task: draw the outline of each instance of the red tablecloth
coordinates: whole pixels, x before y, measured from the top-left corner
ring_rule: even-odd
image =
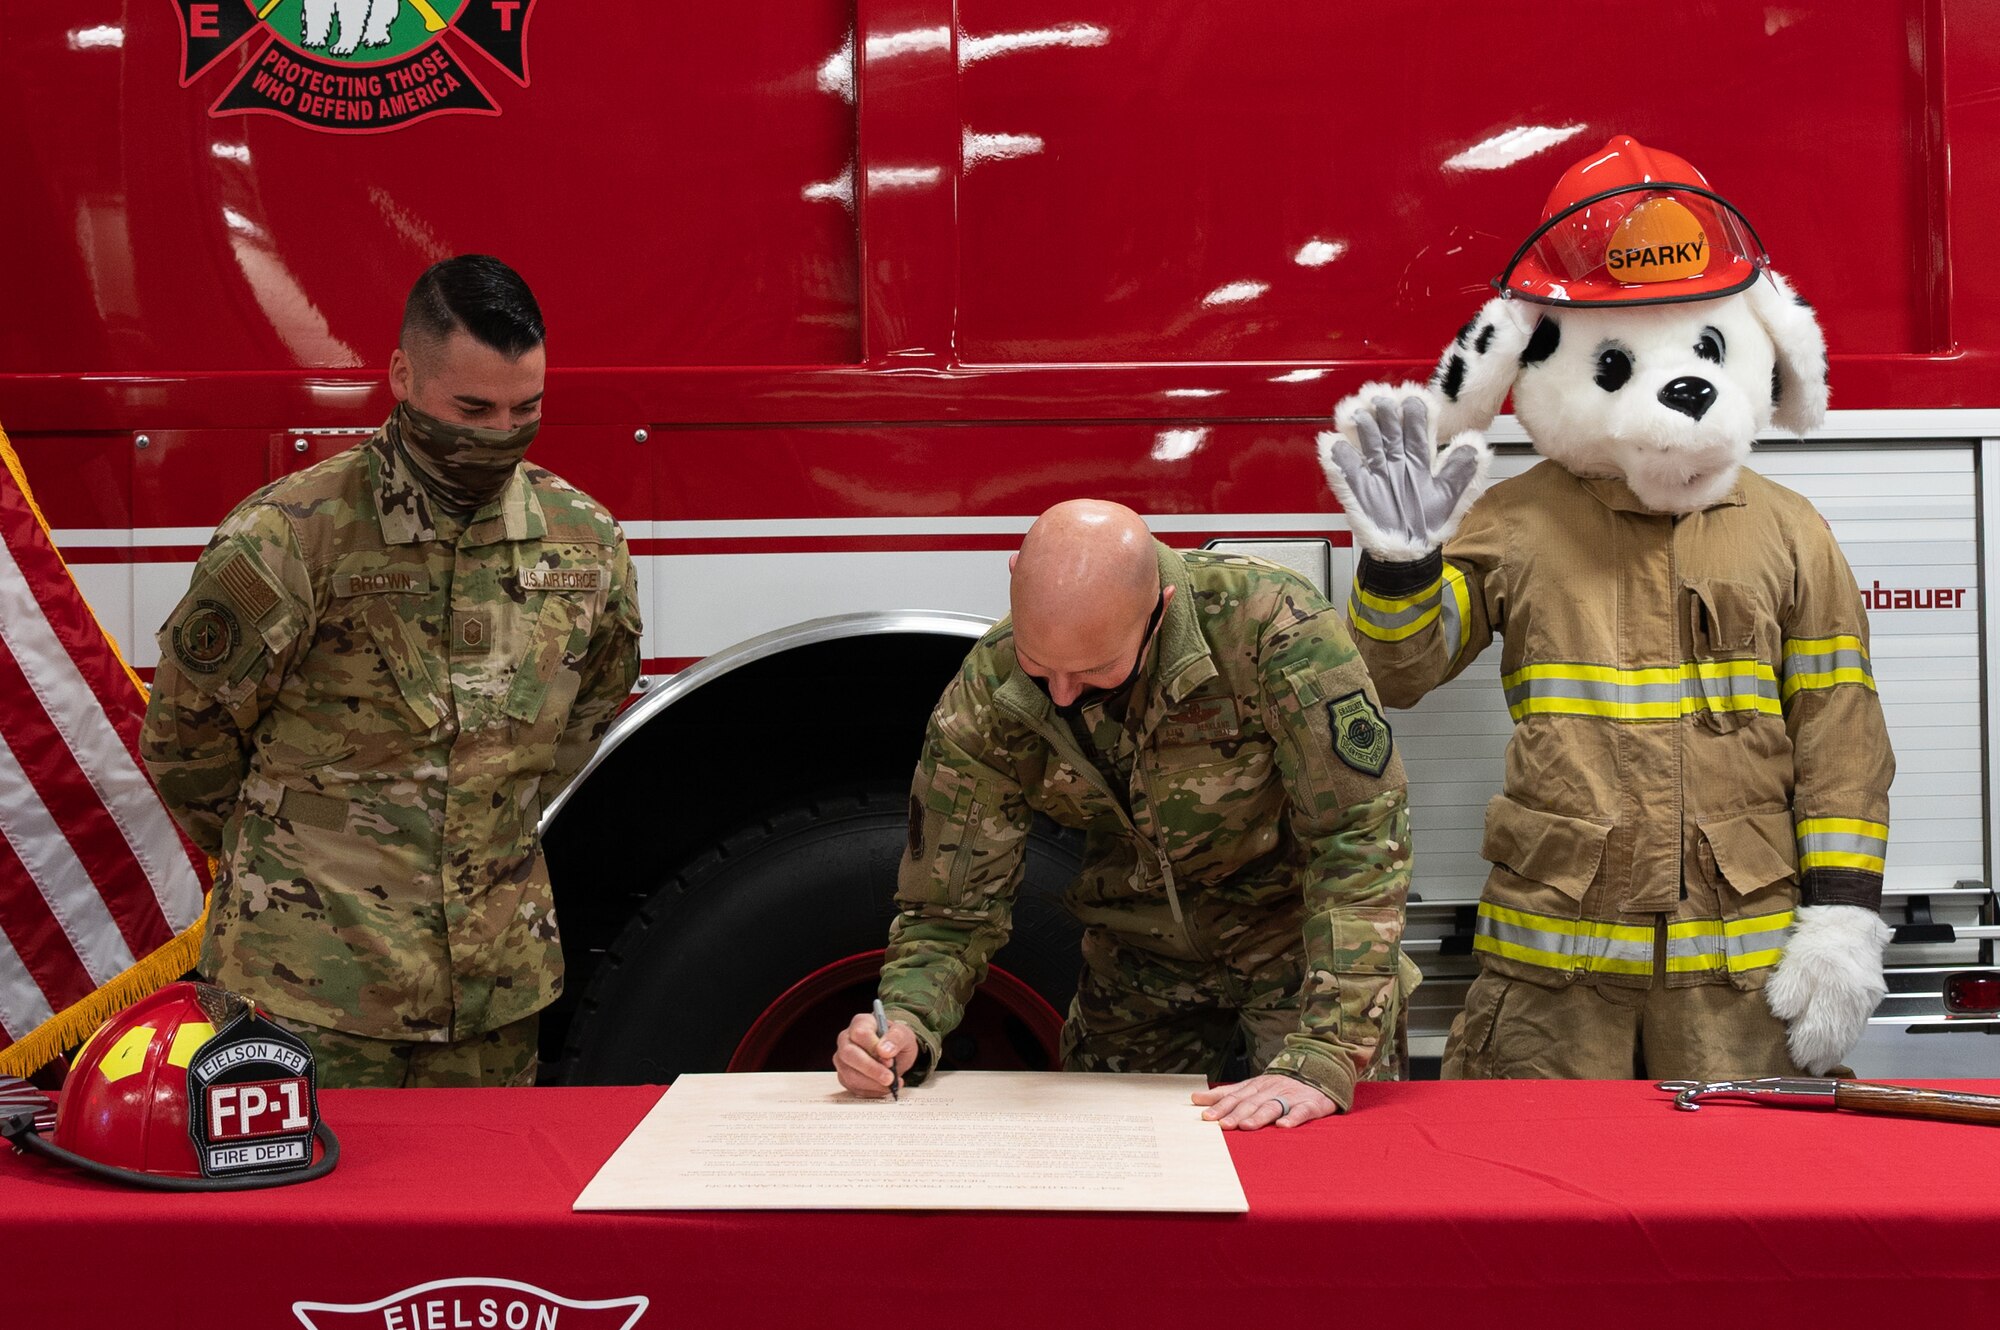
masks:
[[[585,1310],[544,1301],[534,1288],[577,1302],[647,1299],[635,1330],[690,1326],[1009,1326],[1015,1330],[1121,1326],[1563,1325],[1828,1324],[1990,1326],[2000,1309],[2000,1129],[1723,1104],[1685,1115],[1636,1082],[1364,1085],[1355,1114],[1304,1129],[1230,1138],[1251,1210],[1237,1217],[921,1213],[572,1214],[571,1200],[661,1093],[657,1088],[326,1092],[323,1107],[346,1149],[334,1175],[306,1186],[217,1197],[125,1191],[23,1158],[0,1157],[0,1323],[10,1327],[371,1327],[381,1330],[626,1325],[636,1304]],[[433,1283],[382,1308],[341,1314],[294,1304],[370,1304]],[[2000,1093],[2000,1081],[1955,1084]]]

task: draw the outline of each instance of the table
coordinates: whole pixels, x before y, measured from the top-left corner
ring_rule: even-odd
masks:
[[[1033,1327],[1395,1325],[1505,1326],[1755,1324],[1980,1324],[2000,1313],[2000,1129],[1724,1104],[1687,1115],[1638,1082],[1363,1084],[1354,1114],[1303,1129],[1230,1138],[1252,1211],[1246,1216],[816,1213],[572,1214],[570,1201],[661,1092],[657,1087],[325,1092],[323,1110],[345,1144],[341,1167],[320,1183],[214,1197],[123,1191],[29,1159],[0,1154],[0,1321],[24,1327],[176,1326],[404,1330],[867,1326]],[[552,1304],[533,1290],[617,1306]],[[1999,1081],[1935,1083],[1995,1094]],[[294,1310],[295,1303],[346,1304],[362,1311]]]

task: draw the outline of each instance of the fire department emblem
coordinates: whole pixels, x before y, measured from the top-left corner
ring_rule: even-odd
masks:
[[[234,54],[235,74],[210,108],[211,116],[270,113],[322,131],[350,133],[384,132],[444,113],[497,115],[501,110],[475,76],[473,66],[488,61],[523,88],[529,84],[524,41],[535,0],[173,0],[180,14],[184,48],[180,86],[186,87]]]

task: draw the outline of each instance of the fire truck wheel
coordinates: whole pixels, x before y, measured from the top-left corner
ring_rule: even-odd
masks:
[[[564,1051],[563,1079],[572,1084],[666,1083],[683,1071],[818,1069],[828,1065],[834,1040],[855,1010],[867,1010],[879,951],[894,915],[895,874],[907,842],[907,792],[879,789],[818,797],[747,825],[692,858],[662,882],[602,958],[588,984]],[[1035,1007],[1026,1024],[1046,1026],[1067,1009],[1080,966],[1079,927],[1060,902],[1080,863],[1081,836],[1038,819],[1031,836],[1010,939],[995,959],[997,970],[973,1005]],[[945,1054],[953,1066],[1045,1066],[1034,1033],[997,1008],[976,1021],[968,1009],[965,1033]]]

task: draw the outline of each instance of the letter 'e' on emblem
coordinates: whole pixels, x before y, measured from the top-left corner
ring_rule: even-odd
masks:
[[[1349,767],[1372,777],[1380,777],[1386,769],[1392,750],[1392,739],[1389,725],[1372,701],[1362,691],[1355,691],[1327,703],[1335,753]]]

